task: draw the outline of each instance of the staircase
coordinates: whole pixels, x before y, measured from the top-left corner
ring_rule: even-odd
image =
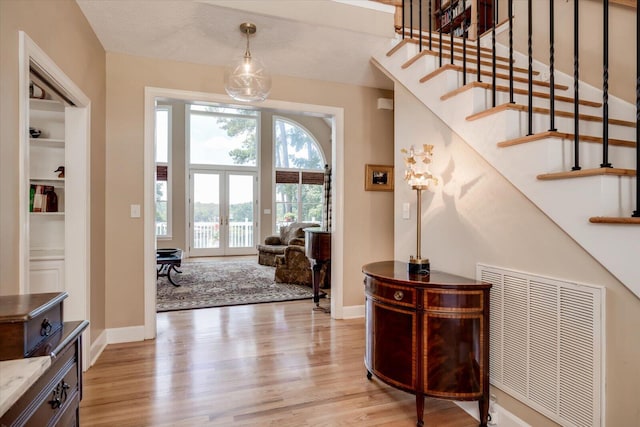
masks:
[[[631,214],[637,212],[636,143],[636,106],[607,95],[606,115],[602,101],[605,91],[580,82],[579,114],[577,120],[574,113],[574,77],[554,71],[549,80],[549,66],[518,52],[510,52],[509,47],[493,41],[491,31],[480,38],[480,50],[474,41],[455,38],[451,46],[451,36],[412,30],[405,30],[404,38],[395,40],[393,48],[372,58],[372,62],[397,83],[404,86],[560,227],[640,299],[640,270],[633,260],[640,252],[640,218]],[[579,131],[579,170],[574,145],[576,123]],[[605,114],[609,120],[606,131],[602,128]],[[554,88],[553,101],[549,92],[552,84]],[[508,67],[513,57],[513,68]]]

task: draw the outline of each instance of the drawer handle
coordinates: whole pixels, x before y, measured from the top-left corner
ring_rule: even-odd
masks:
[[[52,325],[47,318],[45,318],[42,323],[41,326],[41,330],[40,335],[43,336],[49,336],[53,327]]]
[[[397,301],[401,301],[403,299],[404,295],[405,294],[401,291],[395,291],[394,295],[394,299]]]
[[[54,410],[59,408],[67,399],[67,390],[71,387],[63,379],[52,391],[52,399],[48,402]]]

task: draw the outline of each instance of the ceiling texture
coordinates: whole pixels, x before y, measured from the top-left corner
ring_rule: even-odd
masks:
[[[257,33],[250,38],[251,53],[263,61],[272,74],[297,77],[387,89],[393,89],[393,83],[370,63],[371,55],[390,49],[394,36],[393,7],[372,1],[346,0],[177,0],[76,0],[106,51],[116,53],[194,63],[227,66],[235,62],[245,53],[246,37],[238,28],[242,22],[254,22],[257,26]]]

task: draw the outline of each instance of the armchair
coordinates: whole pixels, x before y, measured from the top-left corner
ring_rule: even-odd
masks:
[[[290,245],[284,249],[284,254],[276,256],[275,283],[291,283],[309,286],[312,286],[312,272],[310,262],[306,255],[304,246]]]
[[[294,222],[280,228],[280,233],[277,235],[272,235],[265,238],[264,244],[257,245],[258,255],[258,263],[262,265],[272,266],[276,266],[276,256],[285,254],[285,249],[290,246],[298,246],[302,248],[302,252],[304,255],[304,228],[311,227],[317,227],[320,225],[315,223]]]

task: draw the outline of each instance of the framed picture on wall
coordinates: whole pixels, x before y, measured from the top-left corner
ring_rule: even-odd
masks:
[[[379,165],[365,164],[365,191],[394,191],[394,181],[393,166],[383,165]]]

